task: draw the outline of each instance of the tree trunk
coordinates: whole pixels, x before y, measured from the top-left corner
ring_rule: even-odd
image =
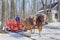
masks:
[[[48,9],[48,21],[51,22],[52,22],[52,15],[51,8],[52,0],[50,0],[50,5]]]
[[[25,18],[25,0],[23,0],[23,18]]]
[[[59,4],[58,5],[58,20],[60,23],[60,0],[58,0]]]
[[[33,14],[31,15],[35,15],[37,11],[37,0],[33,0]]]
[[[15,7],[15,17],[16,19],[17,9],[17,0],[16,0],[14,5]]]
[[[44,1],[45,0],[41,0],[43,6],[43,10],[45,6]]]
[[[45,6],[44,9],[46,15],[47,13],[47,0],[45,0]]]
[[[2,0],[2,16],[1,20],[2,24],[1,25],[1,30],[4,26],[5,28],[5,22],[7,18],[7,0]]]
[[[14,19],[15,17],[15,9],[14,4],[14,0],[11,0],[11,8],[10,19]]]

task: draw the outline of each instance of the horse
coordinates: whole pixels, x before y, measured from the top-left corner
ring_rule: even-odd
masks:
[[[32,29],[34,28],[34,30],[36,25],[39,31],[39,36],[42,31],[43,25],[43,23],[46,19],[46,15],[44,14],[39,14],[37,15],[36,15],[32,17],[30,16],[29,18],[23,19],[22,20],[22,25],[23,25],[25,29],[29,29],[30,31],[30,37],[32,33]],[[35,30],[34,31],[35,33]]]
[[[35,15],[34,17],[33,16],[31,21],[33,22],[34,28],[35,29],[36,25],[39,31],[39,35],[40,35],[40,33],[42,32],[42,29],[43,29],[43,22],[45,22],[46,21],[46,17],[48,16],[46,14],[37,14],[37,15]],[[34,30],[35,31],[35,30]]]

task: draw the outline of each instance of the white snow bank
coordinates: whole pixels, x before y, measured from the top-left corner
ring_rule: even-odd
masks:
[[[54,23],[49,23],[46,25],[44,26],[51,27],[55,27],[60,28],[60,22],[52,22]]]
[[[22,35],[16,34],[12,35],[6,34],[0,34],[0,40],[30,40],[32,39],[25,37],[20,36]],[[16,37],[19,35],[19,38]]]

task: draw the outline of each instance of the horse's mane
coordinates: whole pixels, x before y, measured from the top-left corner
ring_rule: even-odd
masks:
[[[32,22],[33,18],[32,16],[32,18],[30,17],[25,19],[27,20],[27,22],[31,24],[32,26],[33,24],[33,20]]]
[[[38,14],[36,19],[36,23],[38,23],[38,24],[43,22],[44,20],[44,15],[42,14]]]

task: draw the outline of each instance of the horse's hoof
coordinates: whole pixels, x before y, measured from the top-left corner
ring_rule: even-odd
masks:
[[[28,36],[31,37],[31,35]]]
[[[38,36],[41,37],[41,35]]]
[[[29,37],[31,37],[30,35]]]
[[[39,37],[41,37],[41,34],[39,34]]]

